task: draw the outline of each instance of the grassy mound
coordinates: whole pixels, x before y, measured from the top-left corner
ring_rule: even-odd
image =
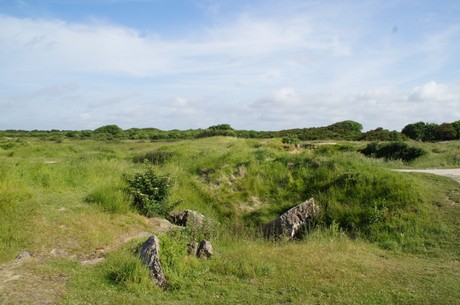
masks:
[[[447,178],[395,172],[388,168],[400,166],[451,165],[457,161],[458,143],[416,144],[430,153],[410,163],[367,158],[355,151],[363,144],[350,143],[305,145],[302,149],[278,140],[246,140],[227,137],[217,137],[175,142],[154,142],[128,141],[123,143],[67,140],[61,142],[3,139],[0,152],[0,263],[7,265],[20,251],[27,250],[36,258],[36,262],[15,267],[14,272],[31,272],[30,282],[36,283],[41,279],[64,278],[68,280],[62,303],[67,304],[95,303],[124,304],[142,303],[179,304],[198,303],[202,304],[333,303],[374,304],[435,303],[454,304],[459,297],[458,289],[460,274],[459,218],[460,184]],[[205,234],[188,230],[161,236],[161,260],[169,284],[165,292],[151,286],[145,269],[133,254],[141,239],[118,249],[126,238],[151,229],[148,219],[138,214],[127,191],[129,184],[125,177],[134,177],[152,167],[160,177],[171,177],[175,182],[170,190],[168,202],[180,202],[179,209],[193,209],[221,223]],[[313,196],[323,210],[319,222],[299,240],[288,243],[266,241],[258,235],[260,227],[290,208]],[[203,261],[187,255],[185,242],[203,237],[211,238],[216,254],[211,260]],[[81,266],[80,261],[93,257],[97,248],[107,250],[107,260],[96,266]],[[25,273],[4,284],[2,293],[15,285],[16,278],[28,279]],[[1,267],[0,276],[7,275],[14,271]],[[28,299],[17,299],[19,303],[34,303]],[[138,156],[147,156],[141,163]]]

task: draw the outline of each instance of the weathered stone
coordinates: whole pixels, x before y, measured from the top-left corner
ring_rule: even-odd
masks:
[[[174,211],[169,214],[170,217],[173,223],[180,226],[185,226],[202,227],[204,224],[205,220],[205,216],[200,213],[196,211],[190,210],[186,210],[182,211]]]
[[[140,257],[142,261],[149,269],[154,282],[158,287],[164,288],[166,285],[166,280],[160,263],[159,256],[159,249],[160,251],[159,241],[156,236],[152,235],[144,243],[141,248]]]
[[[213,254],[213,249],[212,245],[209,241],[205,240],[202,240],[198,246],[197,255],[198,258],[210,258]]]
[[[320,213],[320,206],[315,205],[313,197],[312,198],[292,208],[271,222],[264,226],[263,230],[264,236],[269,237],[273,237],[277,238],[286,237],[289,239],[291,239],[295,237],[303,227],[317,219]]]
[[[181,227],[173,224],[164,218],[154,217],[155,218],[150,218],[149,217],[148,222],[152,229],[155,234],[156,232],[156,234],[169,232],[178,229],[184,229]]]
[[[198,251],[198,243],[196,242],[190,242],[188,243],[187,244],[187,251],[189,255],[191,255],[196,256]]]
[[[23,252],[19,253],[14,262],[16,264],[18,264],[24,262],[26,260],[30,259],[31,257],[30,253],[26,251],[21,251]]]

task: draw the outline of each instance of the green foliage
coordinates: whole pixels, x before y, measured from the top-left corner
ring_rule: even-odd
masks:
[[[149,217],[154,216],[160,216],[167,217],[170,212],[180,203],[179,201],[173,202],[168,201],[169,192],[173,182],[169,176],[161,176],[156,173],[152,167],[143,172],[135,174],[133,178],[128,178],[127,181],[129,185],[128,191],[133,201],[134,206],[142,214]]]
[[[95,203],[102,207],[104,211],[111,213],[117,213],[124,214],[128,212],[130,207],[129,201],[128,201],[122,188],[112,185],[106,185],[99,187],[89,194],[85,199],[86,202],[91,203]]]
[[[125,248],[112,254],[107,258],[102,267],[104,273],[107,280],[130,291],[137,292],[143,291],[156,290],[156,287],[152,280],[148,269],[142,263],[135,253],[135,250],[129,248]]]
[[[390,131],[386,129],[380,127],[376,129],[368,131],[368,132],[362,134],[358,139],[358,140],[363,141],[396,141],[400,142],[405,140],[407,139],[405,135],[396,131]]]
[[[220,125],[214,125],[207,128],[210,130],[214,130],[212,131],[221,130],[235,130],[228,124],[218,124]]]
[[[116,125],[105,125],[94,130],[94,134],[97,139],[104,140],[111,140],[123,137],[124,132],[121,128]]]
[[[119,127],[116,125],[105,125],[94,130],[94,133],[98,134],[103,133],[110,134],[114,136],[116,136],[122,134],[123,130]]]
[[[357,135],[362,131],[363,127],[360,123],[350,120],[346,120],[348,121],[339,122],[331,125],[327,127],[329,130],[335,131],[341,133],[347,134]]]
[[[297,136],[287,136],[282,138],[282,143],[285,144],[298,144],[299,142],[299,140]]]
[[[133,160],[136,163],[150,163],[156,165],[162,165],[167,161],[172,158],[174,154],[172,152],[160,150],[155,150],[157,151],[151,151],[141,155],[134,157]]]
[[[406,135],[410,138],[414,140],[421,141],[448,141],[453,140],[460,139],[460,125],[457,121],[452,123],[443,123],[439,125],[433,123],[429,123],[419,122],[407,125],[403,128],[402,133]]]
[[[455,181],[431,175],[393,172],[386,167],[452,167],[460,165],[459,141],[411,144],[429,151],[428,155],[407,163],[366,158],[353,150],[362,143],[342,143],[286,152],[279,140],[248,140],[226,137],[174,142],[126,141],[121,143],[74,139],[57,143],[47,140],[47,133],[44,138],[0,139],[0,262],[11,262],[20,251],[27,250],[35,256],[33,264],[5,265],[2,275],[22,276],[22,290],[30,297],[21,299],[14,281],[3,281],[0,303],[40,303],[38,296],[49,287],[61,287],[64,277],[66,289],[55,293],[63,298],[47,302],[61,304],[189,304],[191,299],[196,304],[302,304],[306,303],[357,304],[457,304],[459,297],[459,216],[460,185]],[[134,157],[157,150],[170,152],[175,156],[155,169],[157,176],[164,177],[170,172],[176,182],[166,201],[173,202],[182,197],[181,209],[195,209],[220,223],[210,235],[215,254],[210,260],[201,260],[186,254],[185,242],[206,237],[204,233],[185,229],[174,234],[158,235],[161,245],[160,258],[169,286],[164,292],[156,289],[135,253],[141,242],[120,248],[120,243],[127,238],[152,229],[145,218],[134,213],[120,214],[102,207],[113,199],[122,201],[120,190],[127,185],[122,174],[132,177],[147,168],[130,160]],[[318,226],[296,241],[275,243],[258,237],[257,229],[288,209],[312,196],[323,209]],[[75,257],[85,259],[101,248],[105,249],[106,260],[94,266],[83,266]],[[53,249],[59,249],[63,256],[52,258],[46,256]],[[82,201],[85,197],[93,199],[93,204]]]
[[[35,130],[31,131],[17,130],[10,130],[0,131],[0,136],[9,137],[34,137],[42,139],[59,139],[63,138],[74,139],[116,140],[124,139],[141,140],[166,140],[171,141],[183,139],[193,139],[220,136],[225,136],[245,138],[277,138],[291,135],[297,137],[301,140],[337,139],[354,140],[360,136],[362,128],[362,124],[349,120],[332,124],[328,126],[321,127],[272,131],[235,130],[228,124],[220,124],[211,126],[206,129],[172,130],[165,131],[155,128],[131,128],[125,131],[116,125],[106,125],[98,128],[93,131],[89,130],[76,131],[60,130]]]
[[[410,147],[407,143],[401,142],[397,142],[383,143],[371,142],[363,149],[359,151],[365,155],[365,156],[377,158],[383,158],[387,160],[400,160],[408,162],[428,153],[421,148],[415,147]]]
[[[201,132],[195,137],[200,138],[209,137],[220,136],[231,136],[233,137],[237,135],[237,134],[230,125],[226,124],[222,124],[220,125],[210,126],[208,129]]]
[[[269,134],[269,137],[276,137],[295,136],[302,140],[319,140],[334,139],[353,140],[357,138],[361,135],[362,125],[359,123],[349,120],[347,121],[339,122],[328,126],[322,127],[307,128],[301,129],[297,129],[283,130]]]
[[[451,124],[444,123],[440,125],[434,130],[436,140],[441,141],[446,141],[458,139],[457,131],[455,127]]]
[[[403,131],[401,132],[410,138],[417,141],[421,141],[425,139],[425,134],[426,124],[423,122],[416,122],[418,123],[409,124],[405,126],[402,130]]]

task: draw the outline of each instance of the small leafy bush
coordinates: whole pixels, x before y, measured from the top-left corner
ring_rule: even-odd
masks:
[[[371,142],[363,149],[359,151],[365,155],[365,156],[377,158],[383,158],[387,160],[400,160],[408,162],[426,154],[427,153],[424,149],[415,147],[410,147],[407,143],[401,142],[397,142],[383,143]]]
[[[150,168],[144,172],[135,174],[133,178],[128,178],[127,181],[129,185],[128,191],[132,198],[135,208],[139,210],[140,213],[148,217],[155,216],[160,216],[167,217],[170,212],[180,203],[180,201],[170,202],[168,200],[170,189],[173,183],[172,179],[168,175],[164,176],[157,175],[153,168]]]
[[[293,135],[290,135],[282,138],[282,143],[285,144],[297,144],[299,143],[299,139],[298,137]]]

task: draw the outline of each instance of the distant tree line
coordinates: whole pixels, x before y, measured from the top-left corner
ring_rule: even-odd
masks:
[[[344,140],[367,141],[388,141],[399,142],[411,139],[418,141],[443,141],[460,139],[460,121],[439,124],[419,122],[406,125],[401,132],[384,129],[380,127],[363,133],[361,124],[354,121],[348,120],[321,127],[272,131],[238,130],[233,128],[228,124],[213,125],[205,129],[171,130],[166,131],[155,128],[132,128],[125,130],[116,125],[106,125],[93,130],[34,130],[30,131],[24,130],[6,130],[0,131],[0,136],[7,137],[33,137],[57,141],[67,138],[78,139],[109,140],[121,140],[125,139],[138,140],[170,140],[193,139],[217,136],[229,136],[243,138],[284,138],[283,142],[288,143],[311,140]]]
[[[402,130],[402,134],[403,134],[412,139],[418,141],[430,142],[455,140],[460,139],[460,120],[450,123],[443,123],[439,125],[432,123],[419,122],[411,124],[406,125]]]

